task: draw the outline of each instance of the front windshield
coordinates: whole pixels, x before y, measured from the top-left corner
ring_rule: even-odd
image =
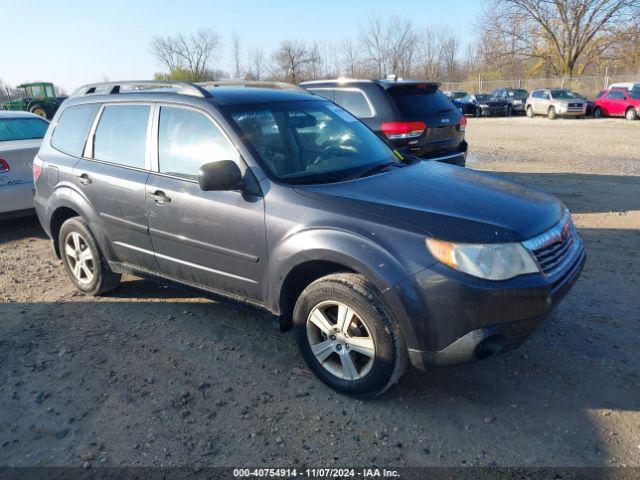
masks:
[[[566,90],[553,90],[552,89],[551,94],[554,99],[576,99],[580,98],[579,96],[570,91]]]
[[[356,177],[378,165],[390,163],[401,165],[400,156],[355,117],[330,101],[312,101],[282,102],[267,104],[232,106],[225,109],[245,143],[254,150],[261,162],[275,178],[290,183],[321,183],[338,181]]]

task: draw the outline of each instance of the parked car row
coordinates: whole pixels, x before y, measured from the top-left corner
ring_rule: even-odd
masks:
[[[444,92],[463,114],[479,117],[484,116],[502,116],[525,113],[531,118],[537,115],[542,115],[552,119],[560,117],[571,118],[583,118],[587,116],[593,116],[597,118],[608,117],[624,117],[631,121],[640,117],[640,83],[628,83],[612,84],[608,89],[597,93],[595,101],[588,100],[583,96],[564,88],[546,89],[537,89],[530,93],[523,89],[510,89],[506,88],[494,90],[491,94],[458,92]]]

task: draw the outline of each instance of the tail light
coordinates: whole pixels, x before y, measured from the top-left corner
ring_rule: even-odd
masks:
[[[43,170],[44,163],[40,158],[36,156],[34,159],[33,164],[33,176],[34,182],[35,184],[38,180]]]
[[[467,119],[466,116],[462,115],[460,121],[460,130],[461,132],[465,132],[467,123]]]
[[[426,125],[422,122],[386,122],[381,124],[381,129],[389,139],[407,139],[420,137],[426,129]]]
[[[0,173],[5,173],[9,171],[10,169],[10,167],[7,161],[3,159],[0,158]]]

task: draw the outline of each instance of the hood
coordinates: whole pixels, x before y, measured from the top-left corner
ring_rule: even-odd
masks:
[[[578,104],[582,105],[586,103],[586,101],[582,99],[577,98],[575,99],[554,99],[553,102],[557,104],[561,104],[565,105],[572,104]]]
[[[406,167],[394,169],[381,174],[350,181],[332,184],[296,186],[295,190],[300,194],[336,205],[342,209],[351,208],[387,219],[387,223],[397,223],[430,236],[444,240],[473,243],[489,243],[523,241],[533,237],[549,229],[560,220],[565,208],[560,201],[551,196],[502,179],[496,176],[432,161],[422,161]]]

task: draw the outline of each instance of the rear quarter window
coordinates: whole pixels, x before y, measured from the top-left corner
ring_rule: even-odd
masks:
[[[346,90],[336,89],[334,95],[334,102],[357,117],[360,118],[370,118],[374,116],[374,113],[364,93],[359,90]]]
[[[93,121],[95,114],[98,109],[98,104],[87,104],[85,105],[72,106],[65,109],[59,118],[51,139],[51,144],[53,148],[69,155],[80,157],[84,148],[87,135]]]
[[[0,142],[21,140],[38,139],[43,138],[49,125],[46,121],[36,118],[4,118],[0,120]]]
[[[455,110],[454,104],[443,94],[438,90],[422,90],[418,88],[408,87],[400,87],[387,90],[404,116],[416,118],[434,116]]]

